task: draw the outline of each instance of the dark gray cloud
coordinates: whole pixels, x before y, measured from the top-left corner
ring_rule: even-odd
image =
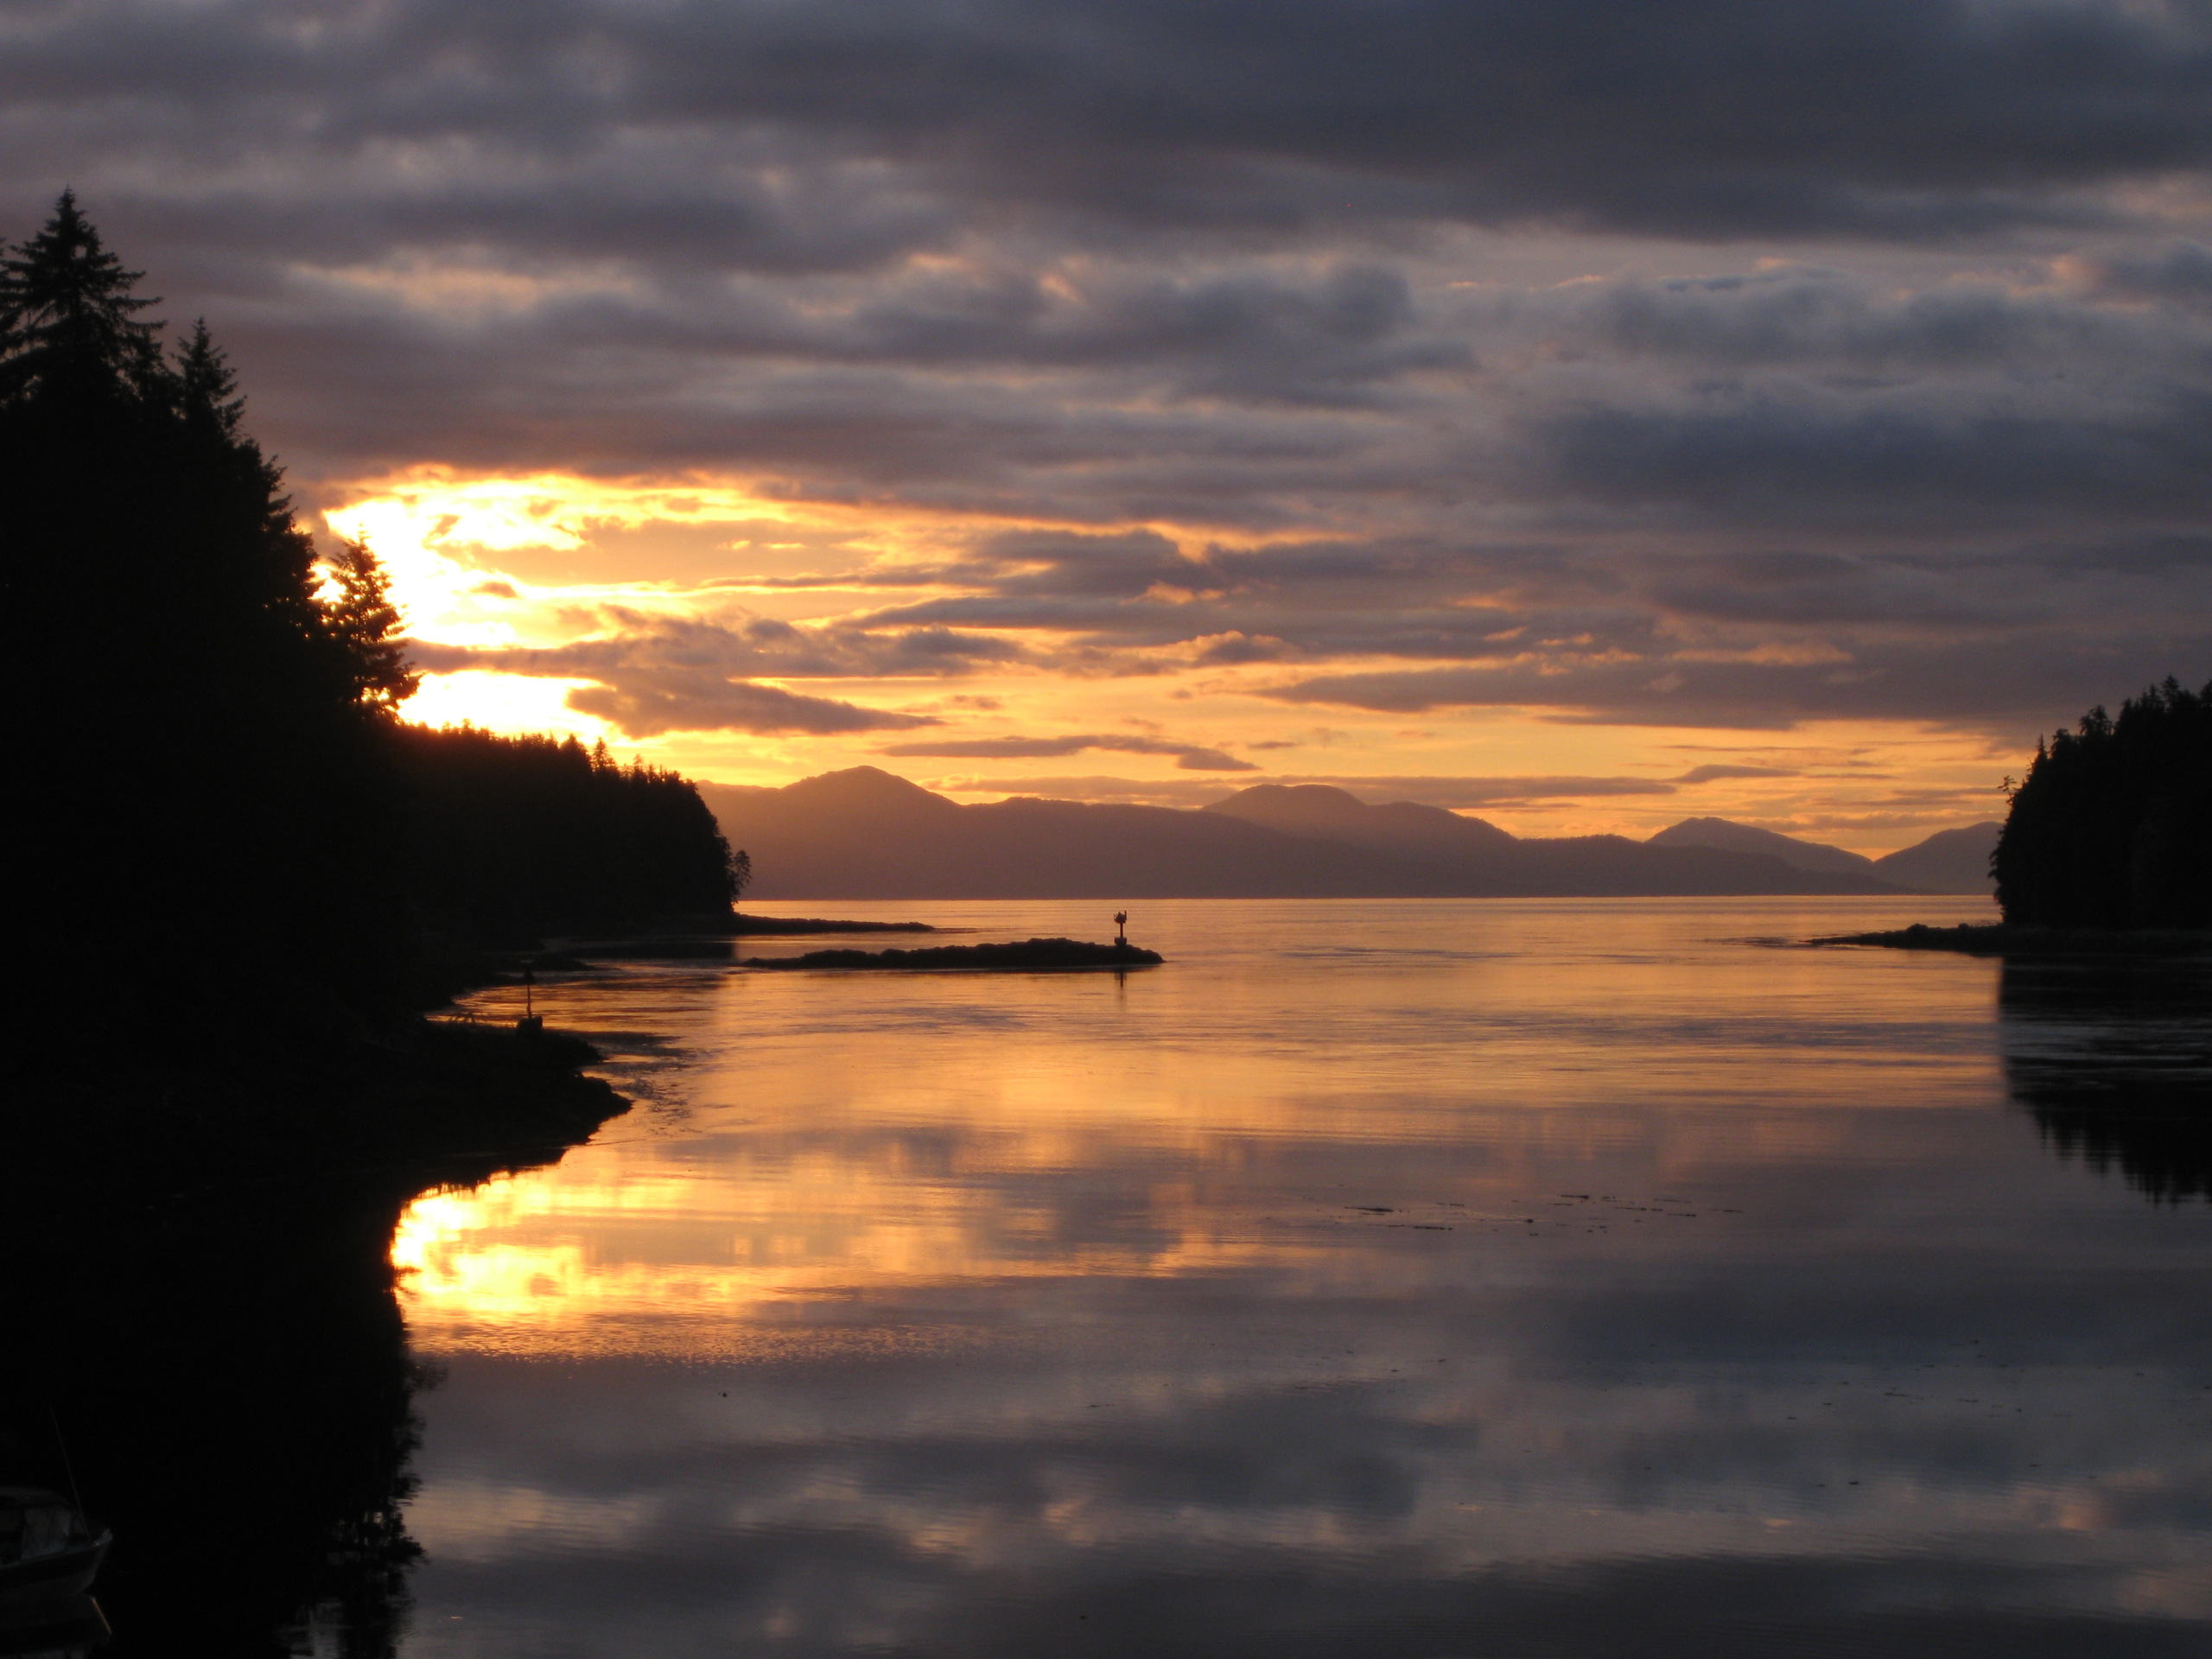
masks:
[[[2095,285],[2101,292],[2129,299],[2164,300],[2199,306],[2212,304],[2212,251],[2194,243],[2177,243],[2146,254],[2100,261],[2091,268]]]
[[[1281,667],[1286,697],[1406,709],[1526,702],[1574,716],[1771,725],[1842,711],[2021,728],[2171,671],[2201,677],[2212,488],[2212,14],[2196,0],[1518,1],[980,0],[969,4],[582,0],[216,0],[181,10],[122,0],[0,0],[0,217],[22,235],[67,181],[178,318],[205,313],[245,373],[253,423],[315,505],[352,479],[432,461],[466,469],[739,476],[772,497],[1073,530],[942,537],[943,558],[862,574],[874,613],[836,626],[613,624],[638,641],[436,660],[593,679],[630,727],[911,718],[732,690],[756,678],[942,676],[1014,661],[1077,675]]]
[[[1010,737],[888,745],[881,753],[895,757],[956,759],[1013,759],[1055,758],[1092,750],[1174,757],[1178,769],[1211,772],[1245,772],[1259,770],[1254,764],[1234,757],[1219,749],[1163,739],[1128,735],[1069,735],[1049,737]]]
[[[2071,711],[2142,689],[2148,663],[2212,664],[2212,629],[2200,617],[2178,618],[2168,636],[2097,645],[2057,638],[1864,648],[1843,660],[1808,663],[1700,660],[1686,657],[1512,664],[1496,668],[1448,668],[1314,676],[1264,693],[1294,703],[1325,703],[1405,713],[1456,708],[1521,707],[1553,711],[1556,718],[1625,724],[1787,728],[1803,721],[1822,719],[1929,720],[1936,709],[1948,720],[2032,734],[2045,710]]]
[[[1546,421],[1541,439],[1560,488],[1578,497],[1624,505],[1659,502],[1772,524],[1847,520],[1891,525],[1904,518],[1917,527],[2002,518],[2024,524],[2108,510],[2183,520],[2212,508],[2212,394],[2196,386],[2173,389],[2158,408],[2106,419],[1985,408],[1961,415],[1912,408],[1804,408],[1754,395],[1696,410],[1594,409]]]
[[[2208,354],[2207,338],[2192,325],[2088,301],[2186,290],[2195,248],[2164,249],[2139,264],[2098,265],[2067,282],[2052,271],[2031,286],[1986,276],[1900,290],[1854,272],[1808,265],[1664,278],[1635,277],[1487,293],[1461,304],[1457,315],[1495,350],[1566,340],[1632,360],[1693,364],[1719,374],[1786,366],[1811,372],[1834,389],[1876,390],[1863,377],[1963,372],[2062,359],[2164,379],[2178,366],[2202,365]]]
[[[13,6],[0,91],[22,125],[99,126],[114,147],[246,169],[276,145],[366,168],[380,242],[428,237],[474,199],[467,236],[563,250],[646,238],[706,260],[879,256],[888,226],[942,237],[941,202],[969,222],[1021,210],[1151,226],[1280,233],[1347,217],[1562,221],[1672,234],[1843,232],[1930,237],[2097,216],[2087,188],[2201,166],[2212,148],[2212,53],[2197,6],[1969,4],[1969,0],[1692,0],[1660,10],[1624,0],[1566,0],[1540,9],[1502,0],[1249,5],[1121,0],[812,5],[330,0],[310,10],[248,1],[170,11],[118,0]],[[544,175],[554,170],[600,181],[606,206],[563,226]],[[763,188],[745,162],[801,159],[798,192]],[[454,173],[454,155],[495,155],[504,189]],[[377,166],[392,146],[413,146],[429,167]],[[656,187],[619,198],[611,185],[642,174]],[[874,227],[791,232],[843,217]]]

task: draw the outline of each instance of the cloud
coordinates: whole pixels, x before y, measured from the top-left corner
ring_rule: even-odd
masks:
[[[1217,772],[1247,772],[1259,769],[1252,763],[1237,759],[1218,749],[1166,740],[1133,736],[1087,735],[1041,738],[1008,737],[894,744],[881,750],[884,754],[905,758],[1019,759],[1057,757],[1092,750],[1174,757],[1178,769]]]
[[[565,699],[572,709],[606,720],[632,737],[653,736],[674,731],[732,730],[759,734],[787,732],[821,734],[910,728],[938,724],[935,718],[872,709],[748,682],[723,680],[707,674],[668,671],[626,675],[618,685],[572,690]]]
[[[1329,703],[1402,713],[1457,708],[1515,707],[1554,711],[1554,717],[1640,725],[1783,729],[1818,719],[1929,720],[1936,709],[1954,722],[2000,727],[2034,722],[2044,708],[2077,709],[2147,681],[2145,663],[2212,663],[2212,628],[2184,617],[2167,636],[2096,645],[2046,637],[2024,648],[2003,643],[1931,644],[1869,648],[1843,662],[1702,661],[1690,657],[1637,660],[1598,659],[1317,676],[1261,693],[1286,702]]]
[[[1373,804],[1402,798],[1453,809],[1532,804],[1536,802],[1621,797],[1670,795],[1677,791],[1674,781],[1630,777],[1370,775],[1293,775],[1273,780],[1290,784],[1325,784],[1345,789]]]
[[[552,646],[475,647],[410,640],[407,652],[415,666],[433,673],[493,671],[531,677],[582,678],[600,683],[569,692],[569,707],[608,721],[634,738],[683,731],[792,732],[820,734],[914,728],[941,724],[937,717],[875,709],[753,683],[747,677],[834,677],[956,672],[976,661],[1001,662],[1018,653],[1018,648],[998,639],[964,639],[939,629],[887,635],[800,629],[772,618],[741,617],[729,621],[648,615],[620,607],[601,607],[595,620],[622,631]]]
[[[2132,300],[2164,300],[2192,306],[2212,306],[2212,251],[2202,245],[2187,242],[2173,244],[2152,252],[2093,261],[2088,268],[2094,288],[2101,293]]]
[[[1744,765],[1721,764],[1704,764],[1693,768],[1681,775],[1675,781],[1687,785],[1717,780],[1751,778],[1790,778],[1802,776],[1802,772],[1792,769]]]
[[[1348,791],[1370,804],[1405,799],[1453,810],[1530,804],[1537,803],[1675,794],[1680,781],[1627,777],[1325,774],[1284,774],[1256,780],[1271,784],[1331,785]],[[1225,798],[1222,785],[1177,779],[1135,779],[1101,775],[1037,775],[1017,778],[966,777],[931,779],[930,788],[959,793],[1020,794],[1095,802],[1122,802],[1199,808]],[[957,748],[958,745],[915,746],[911,748]],[[906,745],[887,752],[912,753]]]
[[[2152,391],[2143,407],[2085,419],[2082,411],[2012,412],[1986,406],[1963,414],[1899,406],[1796,407],[1756,395],[1694,409],[1597,408],[1544,419],[1535,435],[1558,486],[1580,498],[1623,504],[1673,503],[1734,519],[1805,524],[1824,519],[1894,524],[1905,515],[1922,526],[1969,514],[1974,521],[2048,522],[2049,514],[2109,510],[2183,519],[2212,508],[2212,393],[2196,385]]]
[[[691,599],[702,632],[611,616],[591,643],[471,657],[470,665],[595,680],[636,719],[708,718],[723,683],[969,675],[1014,664],[1045,675],[1180,677],[1374,709],[1532,707],[1582,719],[1770,727],[1832,712],[2024,730],[2190,661],[2212,594],[2202,524],[2212,507],[2212,22],[2201,7],[2080,0],[2027,7],[1959,0],[1562,0],[1558,5],[1293,0],[1262,11],[1152,0],[551,7],[331,0],[309,29],[247,0],[165,11],[118,0],[67,0],[11,10],[0,73],[0,215],[27,233],[67,180],[177,318],[204,313],[244,370],[252,423],[313,505],[409,466],[732,483],[763,499],[899,525],[899,546],[867,570],[734,548],[697,554],[716,576],[870,612],[772,624]],[[654,702],[646,671],[706,689]]]
[[[659,247],[693,260],[787,269],[850,269],[1010,212],[1163,233],[1204,226],[1263,237],[1344,220],[1554,221],[1670,236],[1817,232],[1942,238],[2009,225],[2094,222],[2096,187],[2201,166],[2212,149],[2212,73],[2202,16],[2192,9],[2088,3],[1992,8],[1959,0],[1692,0],[1659,10],[1626,0],[1562,0],[1544,8],[1419,0],[1368,9],[1296,0],[1258,12],[1121,0],[994,0],[959,8],[861,4],[533,8],[524,29],[512,4],[329,3],[313,31],[241,2],[164,15],[114,0],[19,10],[0,87],[23,126],[70,116],[122,150],[216,168],[289,141],[354,174],[360,240],[474,239],[521,253]],[[343,213],[331,203],[296,232],[335,239]],[[768,162],[798,166],[791,190],[766,186]]]
[[[960,633],[941,626],[882,630],[835,625],[801,626],[777,619],[730,612],[719,617],[646,613],[623,605],[598,605],[587,614],[601,631],[565,644],[546,646],[466,646],[424,641],[409,641],[410,658],[417,666],[435,673],[488,670],[528,676],[605,677],[639,664],[696,670],[728,677],[761,675],[780,677],[944,677],[1020,660],[1025,653],[1019,642],[988,635]]]
[[[1194,778],[1133,779],[1096,774],[1040,774],[1008,777],[953,774],[915,780],[938,792],[1001,798],[1029,797],[1102,804],[1154,805],[1194,810],[1224,798],[1224,785],[1215,779]]]

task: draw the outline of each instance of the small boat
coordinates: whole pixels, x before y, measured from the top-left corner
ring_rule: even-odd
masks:
[[[0,1605],[16,1605],[78,1596],[87,1588],[99,1569],[111,1540],[107,1528],[96,1526],[68,1501],[51,1491],[28,1487],[0,1487]]]

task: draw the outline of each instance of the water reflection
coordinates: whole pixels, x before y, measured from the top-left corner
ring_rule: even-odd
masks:
[[[2198,957],[2148,961],[2074,961],[2033,958],[2006,963],[2000,981],[2000,1028],[2006,1077],[2014,1097],[2029,1109],[2061,1156],[2079,1156],[2099,1171],[2116,1167],[2131,1185],[2163,1201],[2212,1196],[2212,963]]]
[[[1162,906],[1141,927],[1174,966],[1133,979],[795,979],[651,968],[559,989],[564,1022],[675,1033],[677,1053],[641,1056],[634,1080],[660,1102],[550,1169],[413,1206],[395,1242],[416,1346],[443,1364],[407,1520],[428,1552],[408,1654],[1510,1654],[2195,1652],[2212,1629],[2212,1440],[2204,1433],[2212,1337],[2196,1319],[2212,1262],[2204,1210],[2152,1211],[2049,1159],[2009,1107],[1997,1059],[1996,969],[1976,960],[1767,950],[1744,942],[1886,924],[1866,906]],[[945,916],[1022,935],[1082,927],[1040,906]]]
[[[393,1652],[405,1604],[405,1573],[418,1553],[402,1526],[419,1372],[409,1354],[376,1236],[400,1202],[255,1192],[214,1194],[213,1214],[198,1204],[51,1217],[44,1242],[15,1255],[2,1311],[11,1338],[0,1422],[0,1452],[14,1477],[82,1494],[86,1510],[112,1528],[117,1541],[92,1591],[115,1630],[111,1655],[287,1654],[317,1640],[325,1652],[368,1659]]]
[[[410,1609],[410,1575],[423,1553],[404,1522],[421,1426],[416,1407],[437,1369],[409,1349],[386,1249],[403,1208],[434,1173],[390,1168],[324,1184],[222,1177],[211,1169],[181,1193],[164,1173],[123,1166],[97,1195],[10,1188],[9,1269],[0,1279],[0,1328],[8,1338],[0,1370],[0,1482],[81,1492],[83,1507],[116,1535],[89,1601],[0,1611],[0,1654],[98,1652],[110,1659],[207,1653],[386,1659],[397,1650]],[[476,1182],[499,1166],[491,1154],[442,1172],[444,1179]]]

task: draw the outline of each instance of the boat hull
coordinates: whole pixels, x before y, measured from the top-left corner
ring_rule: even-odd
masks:
[[[0,1606],[17,1606],[82,1594],[97,1574],[110,1542],[110,1535],[104,1531],[88,1541],[29,1559],[0,1564]]]

